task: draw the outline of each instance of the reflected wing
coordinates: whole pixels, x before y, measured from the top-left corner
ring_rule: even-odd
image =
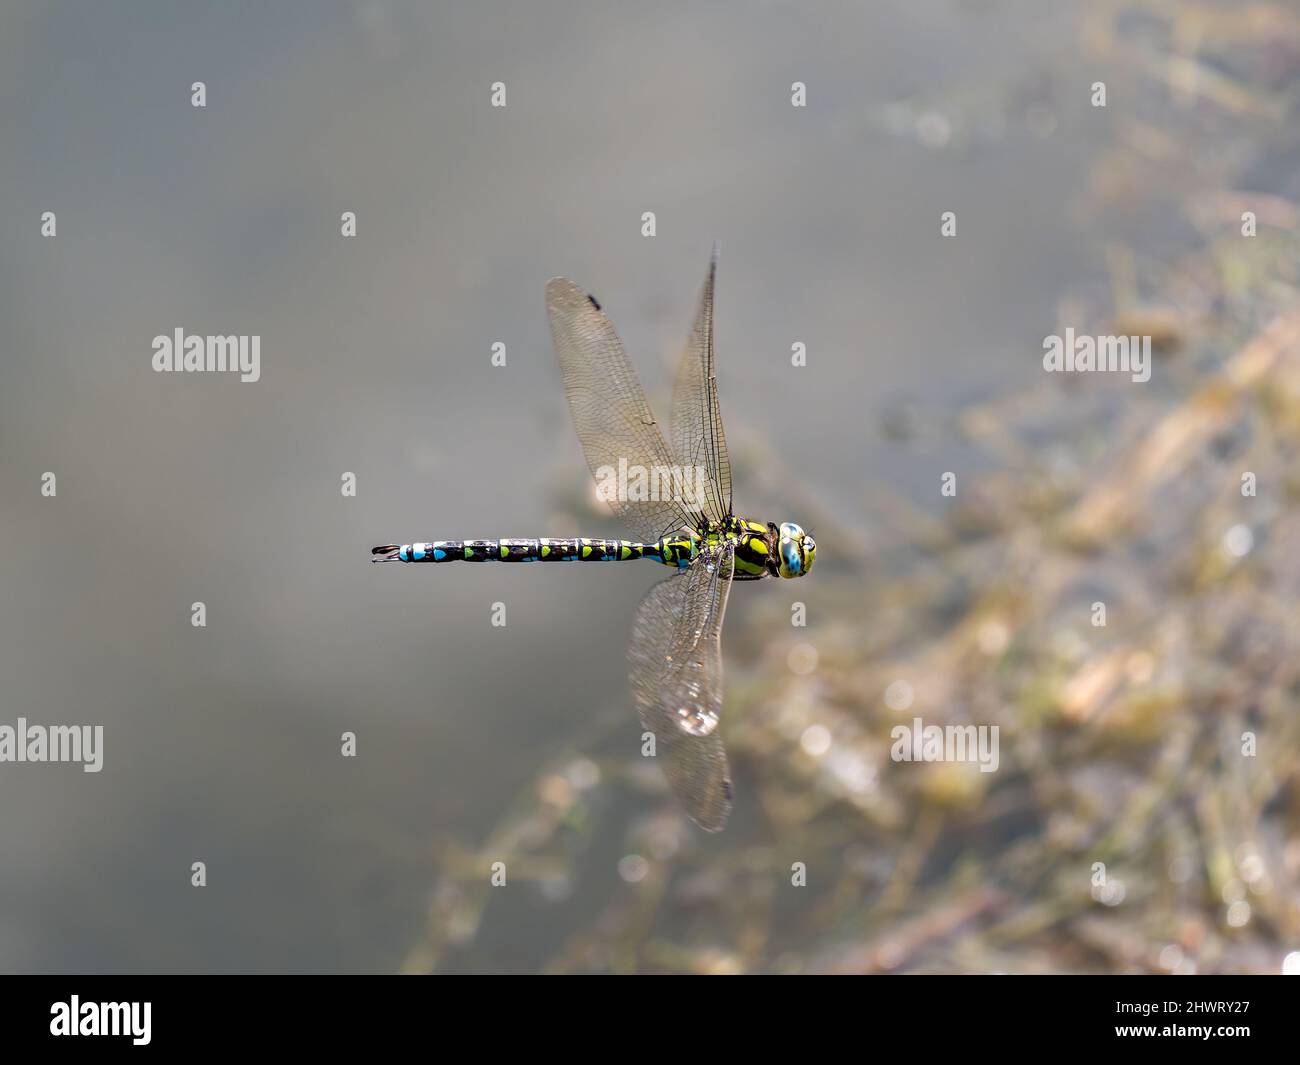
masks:
[[[546,285],[546,301],[553,341],[574,426],[592,474],[600,481],[619,470],[620,460],[645,472],[674,465],[636,374],[610,321],[586,291],[565,278],[554,278]],[[694,528],[695,522],[682,505],[670,498],[644,500],[610,499],[611,506],[632,534],[649,543],[686,525]]]
[[[734,564],[734,551],[731,544],[715,554],[702,555],[683,573],[669,578],[652,588],[638,607],[629,652],[631,684],[643,728],[655,735],[657,755],[674,792],[692,820],[707,832],[723,829],[733,802],[727,759],[717,724],[722,704],[722,666],[720,636]]]
[[[678,366],[674,384],[671,423],[673,447],[679,464],[687,469],[703,468],[704,499],[698,502],[705,514],[719,524],[731,514],[732,492],[730,463],[719,408],[717,393],[713,325],[714,286],[718,251],[715,246],[702,292],[692,332]]]

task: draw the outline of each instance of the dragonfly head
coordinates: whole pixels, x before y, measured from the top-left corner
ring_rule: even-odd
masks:
[[[814,565],[816,554],[816,541],[798,525],[790,522],[785,522],[778,527],[777,550],[777,566],[779,574],[782,578],[794,578],[806,574]]]

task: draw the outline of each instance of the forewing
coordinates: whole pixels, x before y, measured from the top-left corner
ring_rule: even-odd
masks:
[[[694,324],[675,376],[671,417],[671,433],[676,461],[687,470],[703,469],[703,498],[695,505],[718,524],[731,514],[731,469],[719,407],[717,392],[713,323],[714,291],[717,257],[715,248],[701,294]]]
[[[735,562],[731,546],[715,554],[702,556],[687,570],[656,585],[639,604],[629,651],[631,684],[643,728],[655,735],[656,755],[677,798],[693,821],[708,832],[723,829],[732,805],[732,790],[728,763],[717,721],[722,709],[722,667],[720,635]],[[711,713],[714,727],[703,735],[686,729],[682,710],[688,720]]]
[[[588,292],[565,278],[554,278],[546,285],[546,301],[552,337],[573,422],[591,472],[601,484],[617,472],[623,459],[631,475],[638,466],[649,478],[651,469],[669,469],[673,462],[634,369],[611,323]],[[684,526],[695,526],[691,515],[665,491],[656,499],[609,498],[608,502],[630,532],[642,541],[651,542]]]

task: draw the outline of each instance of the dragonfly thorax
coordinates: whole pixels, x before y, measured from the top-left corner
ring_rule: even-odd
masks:
[[[732,579],[751,580],[767,577],[791,578],[804,575],[814,564],[816,549],[815,540],[795,523],[762,523],[734,516],[723,522],[704,521],[695,529],[664,538],[656,547],[661,562],[683,568],[692,565],[700,555],[713,558],[726,546],[731,546],[733,560]]]

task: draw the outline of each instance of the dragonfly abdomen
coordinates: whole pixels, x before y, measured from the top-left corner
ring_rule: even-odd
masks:
[[[684,550],[686,562],[691,556],[689,541],[664,541],[648,544],[618,539],[584,538],[539,538],[532,539],[445,540],[398,545],[386,545],[372,549],[373,561],[436,563],[461,561],[482,562],[608,562],[649,558],[672,565],[681,565]]]

